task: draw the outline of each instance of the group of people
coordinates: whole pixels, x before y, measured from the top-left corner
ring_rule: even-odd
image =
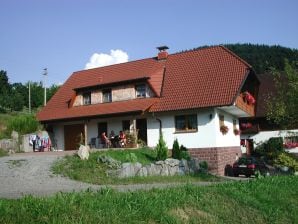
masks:
[[[101,142],[105,144],[108,147],[125,147],[127,142],[125,133],[122,131],[119,132],[119,135],[115,135],[114,131],[112,130],[108,138],[106,134],[104,131],[101,135]]]

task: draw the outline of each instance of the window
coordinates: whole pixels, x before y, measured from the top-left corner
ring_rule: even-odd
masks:
[[[91,92],[85,92],[87,93],[83,93],[83,105],[87,105],[91,104]]]
[[[183,115],[175,116],[175,128],[177,132],[182,131],[182,132],[187,131],[197,131],[197,125],[198,127],[197,120],[197,115],[195,114],[191,114],[193,115]]]
[[[146,97],[146,85],[144,84],[138,84],[140,85],[136,85],[135,90],[136,88],[136,97],[139,98]]]
[[[110,88],[109,90],[103,90],[103,103],[112,102],[112,96]]]

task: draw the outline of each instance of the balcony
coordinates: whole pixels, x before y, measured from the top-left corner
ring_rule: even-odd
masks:
[[[237,107],[245,112],[251,116],[255,116],[255,102],[254,98],[250,99],[249,97],[253,97],[250,95],[248,96],[246,95],[250,93],[241,93],[236,99],[235,103],[236,107]]]

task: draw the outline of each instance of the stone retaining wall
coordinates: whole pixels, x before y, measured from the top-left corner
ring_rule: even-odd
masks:
[[[183,175],[197,172],[202,171],[200,168],[198,159],[193,159],[189,161],[182,159],[183,160],[171,159],[167,159],[164,161],[159,161],[147,165],[143,165],[137,162],[135,163],[125,163],[121,164],[119,161],[115,160],[110,157],[106,156],[100,156],[97,161],[103,163],[108,164],[106,165],[112,169],[107,170],[107,176],[110,176],[120,178],[125,178],[137,176],[145,177],[148,176],[164,176]]]

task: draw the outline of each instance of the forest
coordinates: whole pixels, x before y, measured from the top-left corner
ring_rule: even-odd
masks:
[[[29,105],[29,83],[10,83],[8,75],[6,71],[0,69],[0,113],[3,113],[15,111],[21,111],[23,110],[28,111]],[[41,82],[30,82],[31,98],[31,107],[33,111],[35,111],[44,104],[44,90],[43,86]],[[52,97],[57,90],[58,90],[59,86],[55,85],[51,85],[47,90],[47,101]]]

